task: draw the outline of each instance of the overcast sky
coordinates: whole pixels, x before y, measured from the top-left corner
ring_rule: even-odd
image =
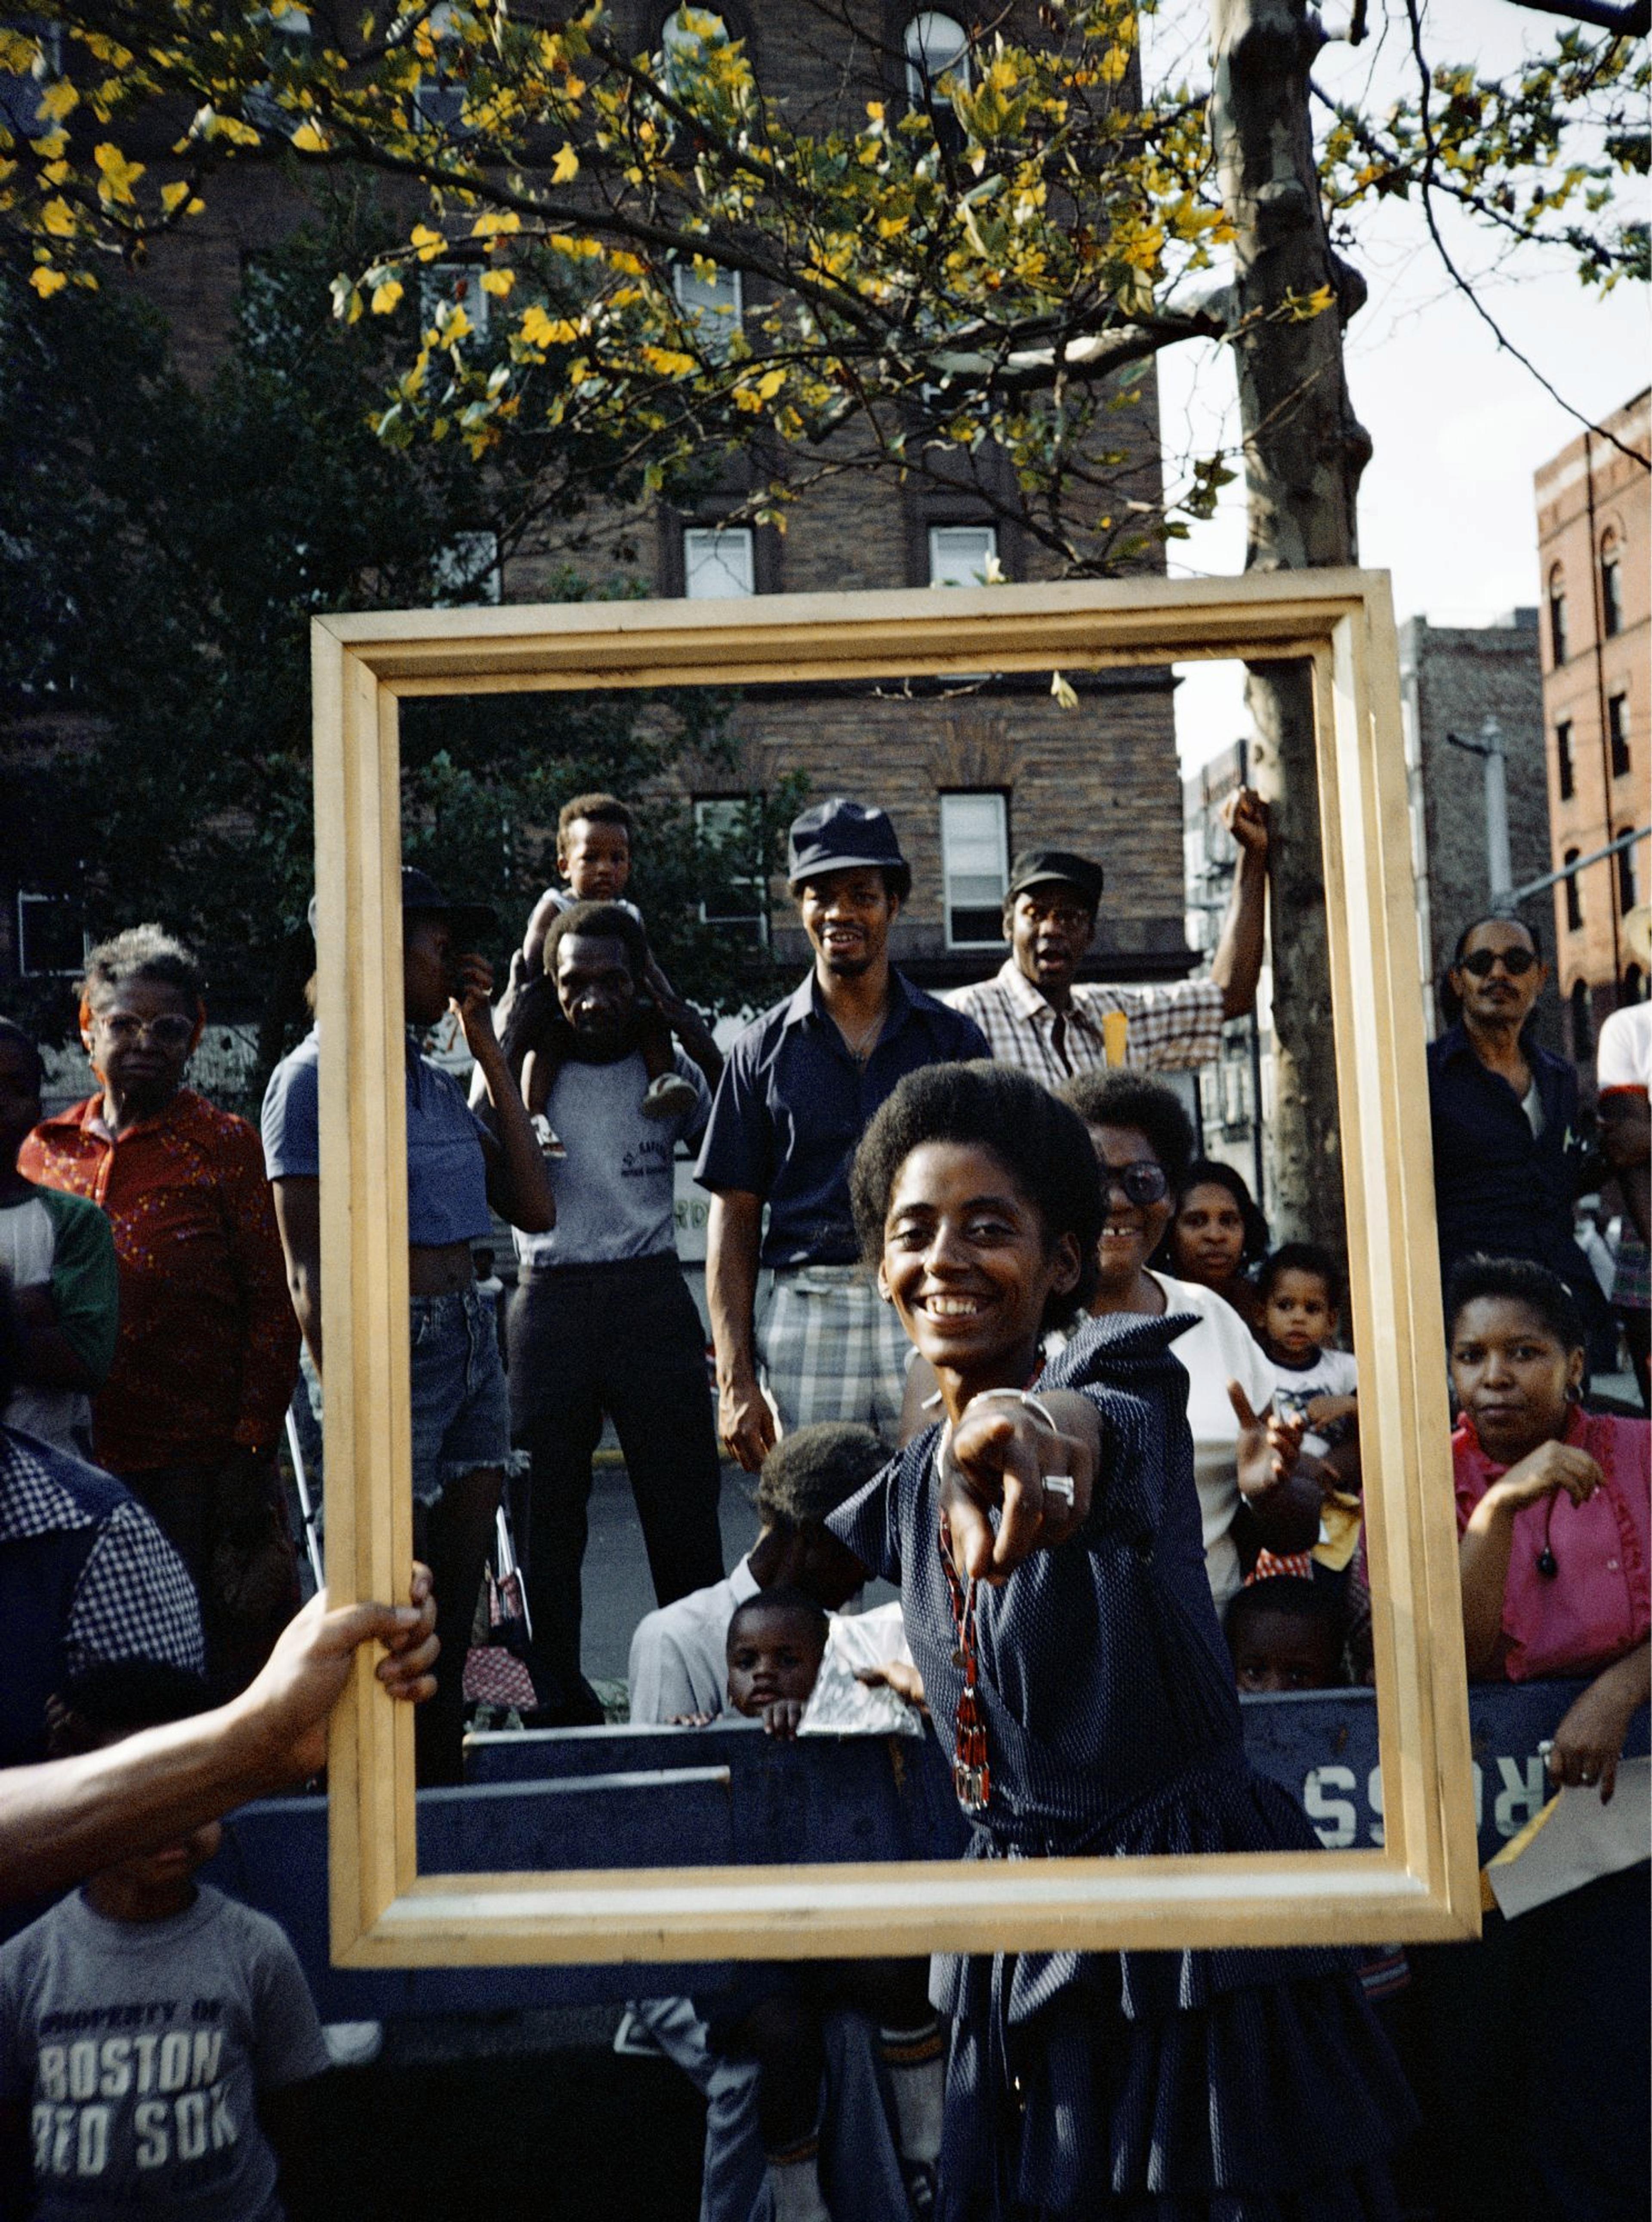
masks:
[[[1423,614],[1439,623],[1481,624],[1539,596],[1532,474],[1581,428],[1493,336],[1444,275],[1412,210],[1391,203],[1360,215],[1358,261],[1370,287],[1370,301],[1347,330],[1348,371],[1354,408],[1375,442],[1360,497],[1360,559],[1392,572],[1398,617]],[[1604,301],[1578,284],[1567,257],[1544,264],[1530,254],[1485,279],[1481,295],[1509,336],[1573,406],[1595,417],[1621,405],[1647,384],[1652,349],[1646,289],[1624,285]],[[1215,348],[1183,346],[1159,357],[1161,411],[1166,448],[1206,450],[1237,437],[1231,366]],[[1435,0],[1426,22],[1436,60],[1476,59],[1482,70],[1506,68],[1561,28],[1504,0]],[[1236,669],[1193,666],[1178,693],[1178,745],[1189,769],[1226,746],[1245,728]],[[1322,56],[1315,77],[1329,91],[1385,105],[1407,58],[1393,28],[1359,49],[1333,44]],[[1239,572],[1244,559],[1243,487],[1234,485],[1218,518],[1171,550],[1171,571],[1201,575]],[[1149,28],[1147,66],[1173,75],[1190,39],[1203,41],[1197,0],[1166,0],[1166,15]],[[1488,262],[1483,243],[1460,230],[1453,236],[1476,270]],[[1372,21],[1382,25],[1384,0],[1372,0]]]

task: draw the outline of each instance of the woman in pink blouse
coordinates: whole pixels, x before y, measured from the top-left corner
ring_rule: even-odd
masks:
[[[1609,1800],[1629,1721],[1649,1698],[1652,1587],[1652,1422],[1583,1410],[1580,1400],[1585,1370],[1585,1330],[1569,1291],[1546,1269],[1524,1260],[1473,1259],[1454,1275],[1448,1302],[1452,1379],[1461,1415],[1453,1442],[1468,1671],[1473,1678],[1517,1680],[1588,1673],[1594,1678],[1555,1730],[1548,1766],[1557,1783],[1598,1786]]]

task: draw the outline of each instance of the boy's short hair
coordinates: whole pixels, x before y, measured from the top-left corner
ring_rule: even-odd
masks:
[[[1297,1271],[1319,1278],[1325,1286],[1329,1308],[1335,1312],[1340,1308],[1341,1281],[1341,1269],[1330,1252],[1321,1246],[1305,1241],[1291,1241],[1281,1245],[1268,1256],[1256,1276],[1258,1293],[1264,1304],[1269,1300],[1277,1280],[1286,1271]]]
[[[821,1422],[801,1427],[782,1437],[763,1459],[756,1491],[756,1509],[763,1525],[785,1532],[822,1523],[828,1515],[863,1487],[889,1461],[890,1453],[871,1428],[852,1422]]]
[[[49,1704],[49,1744],[53,1757],[70,1756],[91,1750],[110,1738],[195,1717],[212,1708],[213,1696],[205,1678],[167,1662],[135,1657],[96,1663],[72,1679]]]
[[[559,813],[556,832],[557,846],[560,851],[571,827],[580,820],[617,825],[625,832],[629,839],[634,840],[636,826],[634,812],[621,800],[607,792],[593,792],[577,796],[564,805]]]
[[[829,1616],[818,1601],[799,1588],[782,1586],[758,1591],[754,1597],[744,1600],[737,1608],[729,1623],[725,1651],[731,1654],[736,1642],[736,1631],[743,1620],[768,1611],[805,1619],[808,1623],[811,1637],[823,1652],[829,1635]]]
[[[1461,1260],[1451,1274],[1446,1294],[1446,1322],[1448,1340],[1454,1338],[1459,1315],[1469,1303],[1485,1298],[1500,1298],[1521,1303],[1532,1312],[1567,1351],[1587,1346],[1588,1337],[1578,1303],[1565,1283],[1547,1268],[1533,1260],[1477,1254]]]
[[[542,966],[546,977],[555,978],[557,952],[562,939],[571,935],[616,939],[624,945],[635,985],[641,986],[648,963],[649,948],[646,932],[631,912],[613,902],[578,902],[559,912],[546,932],[542,955]]]
[[[1224,1631],[1231,1652],[1235,1648],[1249,1622],[1259,1614],[1272,1613],[1323,1629],[1339,1647],[1347,1634],[1347,1613],[1342,1601],[1333,1585],[1296,1575],[1270,1575],[1241,1588],[1229,1601],[1224,1616]]]
[[[35,1093],[39,1094],[43,1088],[45,1075],[44,1061],[39,1046],[33,1036],[15,1020],[0,1015],[0,1044],[9,1044],[22,1050],[32,1063]]]

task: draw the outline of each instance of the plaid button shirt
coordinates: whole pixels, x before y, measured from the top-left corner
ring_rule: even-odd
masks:
[[[990,980],[945,993],[941,999],[974,1020],[986,1035],[995,1059],[1018,1065],[1053,1089],[1077,1072],[1107,1063],[1102,1020],[1107,1013],[1122,1013],[1128,1020],[1125,1062],[1137,1068],[1184,1070],[1219,1057],[1224,1017],[1222,988],[1209,979],[1139,989],[1109,985],[1075,985],[1070,1011],[1058,1013],[1010,957]]]
[[[198,1598],[186,1569],[151,1516],[135,1499],[125,1496],[107,1516],[87,1508],[72,1485],[79,1463],[0,1428],[0,1544],[94,1526],[99,1528],[71,1601],[62,1647],[65,1666],[72,1676],[100,1663],[142,1657],[198,1674],[204,1673],[205,1654]]]

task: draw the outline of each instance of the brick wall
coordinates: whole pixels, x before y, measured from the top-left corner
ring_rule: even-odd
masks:
[[[1402,687],[1411,774],[1414,855],[1422,879],[1419,924],[1424,976],[1437,989],[1462,926],[1489,907],[1484,766],[1481,757],[1451,744],[1448,734],[1479,742],[1486,717],[1497,719],[1505,751],[1511,865],[1515,887],[1541,877],[1549,869],[1549,832],[1536,610],[1523,608],[1505,622],[1480,628],[1435,627],[1423,617],[1400,626]],[[1546,895],[1525,907],[1553,955]],[[1546,1039],[1558,1039],[1557,1007],[1552,994],[1545,1006]]]
[[[992,787],[1008,796],[1011,844],[1058,844],[1102,858],[1109,874],[1092,970],[1102,977],[1180,976],[1190,965],[1183,920],[1180,804],[1169,674],[1148,672],[1080,679],[1080,708],[1064,712],[1039,678],[990,686],[960,700],[930,692],[904,701],[869,701],[814,690],[780,689],[748,701],[738,718],[747,756],[741,779],[707,774],[701,792],[772,784],[782,769],[801,769],[816,797],[839,791],[884,803],[894,813],[914,866],[914,895],[899,933],[901,958],[932,980],[978,976],[996,960],[947,951],[939,850],[939,794],[948,788]],[[832,592],[927,585],[931,524],[989,520],[961,478],[938,492],[851,474],[826,480],[800,502],[785,534],[761,534],[756,563],[759,592]],[[786,99],[796,120],[825,127],[834,112],[859,116],[867,98],[904,98],[903,33],[912,10],[883,0],[854,0],[851,20],[800,0],[778,0],[760,13],[728,0],[723,10],[733,35],[746,38],[764,85]],[[140,283],[171,319],[186,371],[204,377],[230,341],[234,293],[246,255],[276,241],[302,217],[303,201],[280,178],[248,170],[214,180],[204,215],[155,248]],[[682,593],[681,516],[656,508],[600,512],[537,535],[506,564],[505,598],[528,600],[554,591],[557,572],[569,568],[596,585],[642,578],[658,593]],[[1108,420],[1106,436],[1136,457],[1124,493],[1158,496],[1156,392],[1149,377],[1140,409]],[[999,556],[1010,579],[1055,576],[1058,562],[1014,526],[999,529]],[[619,35],[638,50],[656,47],[669,0],[632,0],[615,11]],[[777,889],[778,945],[788,957],[802,947]],[[1005,35],[1038,36],[1035,9],[1016,2]],[[771,466],[756,458],[732,474],[728,493]],[[713,522],[715,499],[695,514]]]
[[[1625,829],[1647,825],[1652,758],[1652,692],[1649,687],[1649,654],[1652,648],[1652,583],[1648,575],[1652,543],[1652,480],[1643,468],[1594,434],[1585,434],[1536,473],[1540,587],[1542,597],[1542,683],[1554,869],[1561,869],[1569,852],[1586,857]],[[1571,1052],[1581,1061],[1590,1056],[1601,1020],[1621,1001],[1647,991],[1623,938],[1625,889],[1614,858],[1576,874],[1577,920],[1568,910],[1564,883],[1555,888],[1553,917]],[[1652,395],[1643,392],[1605,423],[1627,446],[1644,451],[1652,444]],[[1617,556],[1620,622],[1615,634],[1606,631],[1602,557],[1611,549]],[[1643,841],[1632,851],[1633,901],[1645,904],[1652,878],[1652,855]],[[1627,757],[1614,765],[1609,735],[1614,699],[1620,702]],[[1564,595],[1564,656],[1557,656],[1552,599],[1556,588]],[[1569,726],[1569,778],[1562,777],[1561,728]]]

